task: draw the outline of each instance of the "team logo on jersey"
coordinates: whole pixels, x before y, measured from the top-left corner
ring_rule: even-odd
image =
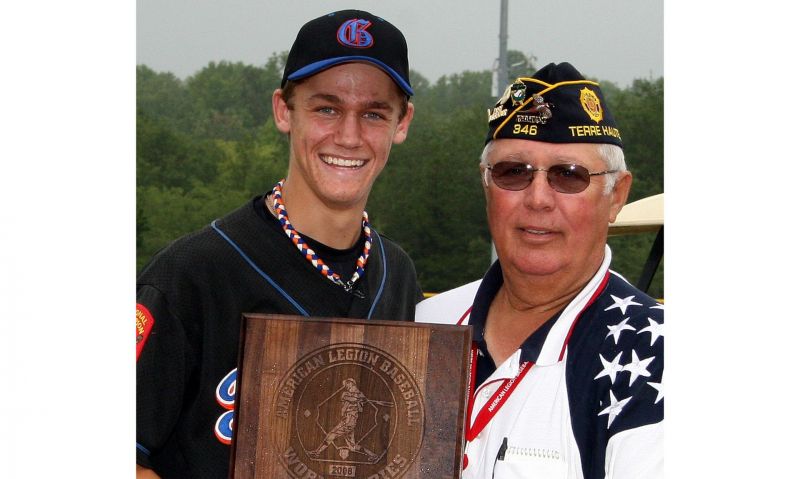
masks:
[[[418,385],[406,368],[390,355],[376,348],[356,343],[340,343],[316,350],[301,358],[282,378],[274,396],[272,412],[280,421],[286,421],[287,427],[271,431],[283,468],[294,478],[341,476],[348,477],[401,477],[418,456],[424,431],[425,407]]]
[[[366,30],[373,24],[367,20],[361,19],[352,19],[344,22],[339,28],[337,32],[337,39],[343,45],[355,48],[368,48],[373,46],[374,42],[373,36]]]
[[[137,303],[136,308],[136,359],[138,360],[144,345],[152,329],[154,322],[153,316],[145,306]]]
[[[217,439],[224,444],[230,445],[232,440],[233,434],[235,414],[234,407],[236,391],[237,369],[233,368],[219,383],[216,390],[216,397],[218,404],[224,408],[225,410],[218,418],[214,426],[214,432]]]
[[[599,99],[593,91],[587,88],[583,88],[580,92],[580,102],[584,110],[589,116],[593,120],[598,123],[603,119],[603,110]]]

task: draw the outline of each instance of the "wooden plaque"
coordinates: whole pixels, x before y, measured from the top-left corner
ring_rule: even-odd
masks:
[[[460,478],[469,373],[471,330],[468,326],[436,325],[407,322],[245,314],[241,338],[236,398],[236,414],[231,463],[231,478],[345,479],[424,478]]]

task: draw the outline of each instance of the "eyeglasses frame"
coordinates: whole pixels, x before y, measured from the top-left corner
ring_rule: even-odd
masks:
[[[510,162],[515,163],[524,164],[527,170],[532,172],[531,179],[525,187],[517,190],[505,188],[492,181],[498,188],[507,191],[522,191],[528,188],[533,182],[535,178],[535,172],[543,172],[547,173],[551,168],[565,166],[570,167],[579,166],[585,169],[587,169],[581,165],[570,163],[563,163],[552,165],[547,168],[537,168],[527,163],[521,161],[519,162]],[[485,164],[480,165],[484,170],[483,178],[485,186],[489,187],[489,177],[491,177],[490,172],[496,164],[502,163],[507,161],[496,162],[495,165]],[[558,193],[567,194],[576,194],[586,190],[590,184],[587,183],[586,187],[579,191],[573,192],[560,191],[553,186],[550,179],[546,176],[548,186]],[[597,172],[588,172],[588,168],[587,171],[589,177],[610,174],[619,172],[621,170],[608,170]]]

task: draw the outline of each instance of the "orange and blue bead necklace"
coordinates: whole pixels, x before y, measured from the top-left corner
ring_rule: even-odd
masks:
[[[310,247],[289,221],[288,213],[282,198],[282,187],[286,179],[282,179],[276,184],[271,193],[272,201],[271,205],[285,233],[310,263],[324,276],[336,284],[343,287],[346,291],[350,292],[355,284],[365,273],[364,269],[368,259],[372,241],[372,235],[367,213],[363,211],[362,222],[362,228],[365,239],[363,251],[357,260],[355,270],[349,281],[343,281],[339,274],[332,270]]]

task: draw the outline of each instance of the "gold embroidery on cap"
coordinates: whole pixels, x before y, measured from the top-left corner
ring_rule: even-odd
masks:
[[[585,88],[580,91],[580,102],[583,108],[592,120],[598,123],[603,119],[603,111],[599,99],[595,93],[587,88]]]
[[[508,114],[508,110],[501,106],[497,106],[493,109],[487,110],[488,116],[488,122],[491,122],[498,118],[504,117]]]

